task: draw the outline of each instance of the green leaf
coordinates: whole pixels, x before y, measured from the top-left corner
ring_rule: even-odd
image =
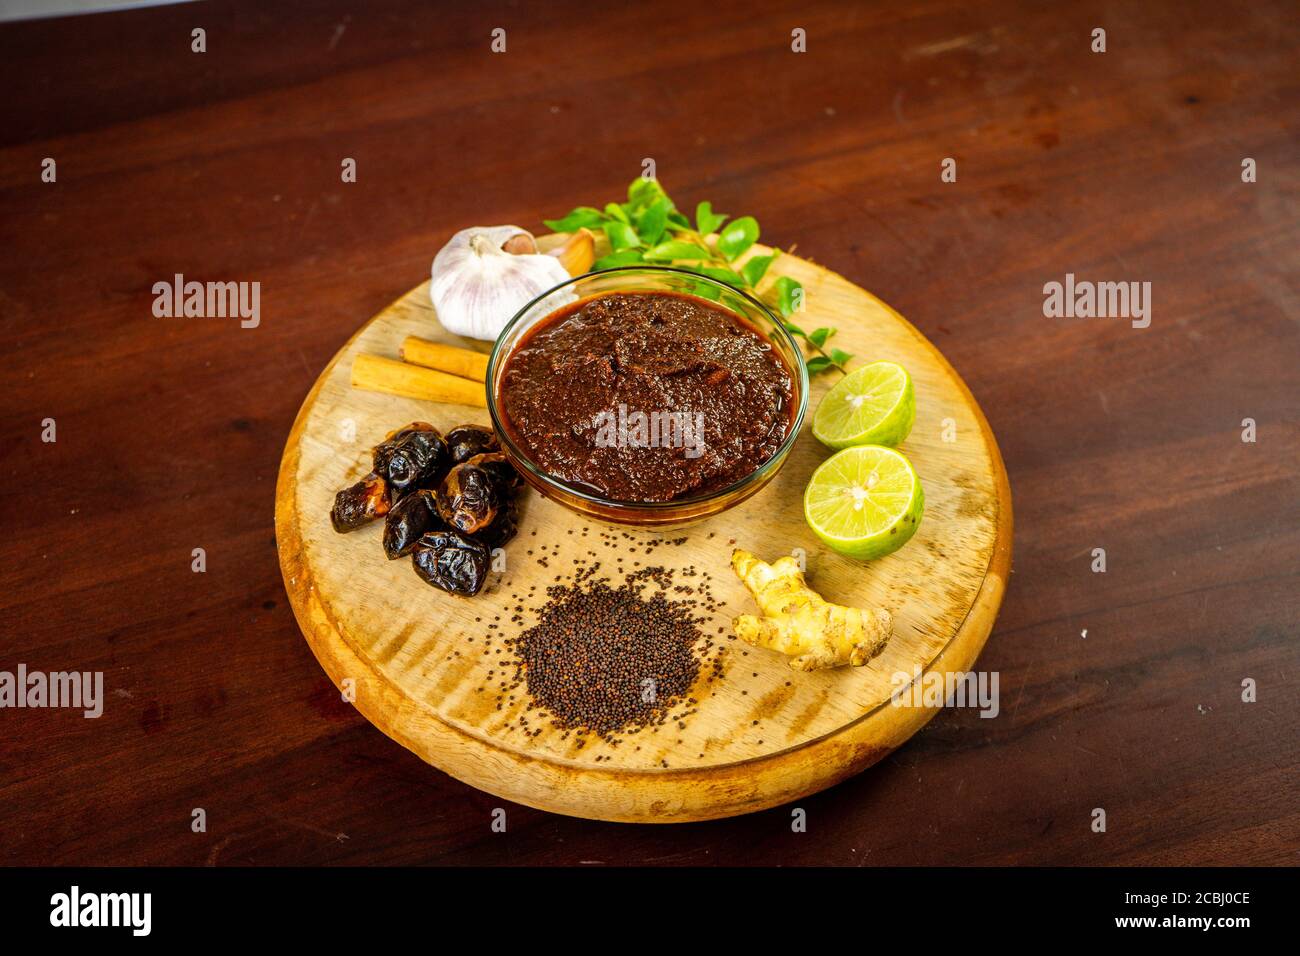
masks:
[[[690,288],[693,293],[703,298],[713,301],[719,301],[721,298],[721,291],[717,286],[700,282],[694,282]]]
[[[789,317],[801,309],[803,298],[803,287],[798,281],[786,276],[782,276],[777,279],[774,286],[777,307],[783,317]]]
[[[680,264],[680,268],[706,276],[737,289],[745,289],[744,278],[733,270],[723,267],[684,262]]]
[[[631,225],[621,222],[613,221],[604,223],[603,227],[613,252],[617,252],[640,245],[640,241],[636,231]]]
[[[798,326],[788,321],[783,321],[783,326],[794,336],[806,338],[807,336],[805,332]]]
[[[630,224],[630,219],[626,211],[619,204],[611,203],[606,204],[604,211],[605,215],[610,218],[617,221]]]
[[[691,227],[690,221],[681,213],[674,208],[668,215],[668,222],[670,227],[674,227],[681,229],[689,230]]]
[[[664,261],[709,259],[710,254],[707,250],[692,242],[681,240],[670,240],[656,245],[644,253],[646,261]]]
[[[759,237],[759,227],[755,219],[747,216],[732,221],[719,232],[717,246],[728,261],[733,260],[752,246]]]
[[[741,272],[750,286],[756,287],[764,276],[775,257],[773,254],[765,256],[755,256],[750,258],[741,269]]]
[[[628,206],[638,209],[651,205],[659,199],[667,199],[667,195],[657,179],[641,177],[639,176],[630,183],[627,191],[628,199]],[[668,206],[673,205],[669,199]]]
[[[574,232],[581,228],[599,228],[604,220],[604,215],[596,208],[581,206],[574,209],[561,219],[555,220],[543,220],[544,224],[552,231],[565,233]]]
[[[831,360],[823,356],[815,356],[806,360],[806,366],[809,373],[814,374],[828,369],[832,367]]]
[[[659,242],[665,231],[669,209],[669,202],[666,197],[661,196],[639,214],[636,221],[637,232],[642,242],[648,246],[652,246]]]
[[[627,249],[622,251],[609,254],[595,261],[591,267],[591,271],[596,271],[641,263],[643,259],[642,252],[637,249]]]
[[[707,235],[717,230],[729,217],[725,214],[715,214],[712,210],[711,202],[706,201],[698,204],[696,211],[696,229],[703,235]]]
[[[837,348],[833,348],[830,353],[830,358],[833,363],[840,366],[844,366],[853,358],[852,354]]]
[[[822,347],[831,336],[835,334],[836,329],[823,327],[815,330],[809,334],[808,338],[811,343],[818,348]]]

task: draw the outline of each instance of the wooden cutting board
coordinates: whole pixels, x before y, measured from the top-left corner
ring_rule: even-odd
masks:
[[[352,389],[349,378],[353,357],[364,352],[394,357],[408,334],[482,348],[440,329],[422,283],[365,324],[331,361],[308,394],[286,443],[277,485],[276,530],[285,587],[306,640],[337,687],[350,689],[359,710],[380,730],[450,776],[509,800],[558,813],[614,821],[677,822],[725,817],[779,805],[828,787],[869,766],[906,741],[937,711],[891,704],[892,676],[916,668],[956,673],[971,668],[989,633],[1005,590],[1011,557],[1012,513],[1008,481],[994,437],[970,391],[933,345],[892,309],[844,278],[789,254],[775,263],[772,273],[791,275],[806,287],[802,327],[838,326],[837,344],[857,356],[855,364],[884,358],[906,366],[915,381],[918,418],[902,449],[920,474],[926,497],[925,515],[914,538],[896,554],[863,565],[821,547],[802,517],[802,492],[813,469],[829,455],[806,426],[783,470],[763,491],[728,512],[683,530],[652,532],[588,522],[532,492],[524,493],[519,536],[507,546],[506,569],[475,599],[457,599],[419,581],[407,560],[386,561],[381,546],[382,521],[345,536],[333,532],[328,516],[334,493],[368,472],[370,447],[408,420],[426,420],[443,429],[465,422],[487,423],[486,410],[433,404]],[[698,711],[680,723],[672,720],[616,748],[591,737],[585,745],[536,718],[523,730],[518,719],[529,702],[524,688],[501,691],[504,674],[513,669],[504,640],[532,622],[510,623],[523,594],[539,595],[577,562],[599,559],[607,573],[618,555],[631,570],[635,561],[697,568],[711,575],[711,590],[722,606],[702,629],[721,643],[722,677],[697,684]],[[835,603],[891,609],[895,633],[885,652],[865,667],[808,673],[792,672],[783,656],[716,636],[738,613],[754,613],[753,601],[728,567],[733,545],[770,560],[802,548],[810,584]],[[807,422],[834,376],[815,377]]]

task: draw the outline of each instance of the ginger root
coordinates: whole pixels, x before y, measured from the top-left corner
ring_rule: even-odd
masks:
[[[740,639],[756,646],[778,651],[791,657],[789,665],[796,670],[809,671],[846,665],[861,666],[881,652],[891,636],[892,616],[883,609],[860,609],[829,603],[807,585],[795,559],[786,555],[770,565],[740,548],[732,553],[732,567],[752,594],[763,616],[741,615],[734,620],[734,631]]]

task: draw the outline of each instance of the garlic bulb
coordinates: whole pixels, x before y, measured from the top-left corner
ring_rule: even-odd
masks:
[[[483,340],[495,340],[509,320],[534,297],[571,277],[556,256],[538,254],[534,237],[524,229],[507,225],[491,227],[474,227],[457,232],[434,258],[431,271],[430,296],[440,322],[451,333]],[[577,297],[571,295],[567,298],[556,296],[555,306]]]

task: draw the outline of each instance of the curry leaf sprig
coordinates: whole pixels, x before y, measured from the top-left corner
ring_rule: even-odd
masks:
[[[830,327],[820,327],[809,333],[790,321],[790,317],[801,310],[803,291],[801,284],[791,278],[782,276],[776,279],[771,290],[770,303],[776,307],[782,317],[782,324],[794,337],[803,339],[816,354],[805,359],[805,364],[810,375],[833,369],[847,375],[846,365],[853,358],[852,354],[838,348],[825,349],[826,342],[837,333],[837,329]]]
[[[761,233],[757,221],[749,216],[734,218],[713,211],[710,201],[697,204],[694,224],[677,207],[656,179],[639,177],[629,185],[627,202],[609,202],[602,208],[579,206],[560,219],[544,220],[546,226],[556,232],[572,232],[584,228],[604,233],[611,251],[593,263],[592,271],[638,264],[673,265],[754,294],[778,312],[785,327],[794,336],[805,341],[813,354],[804,360],[810,375],[833,369],[843,372],[852,355],[838,348],[824,348],[837,329],[825,327],[806,332],[790,320],[802,309],[804,290],[798,281],[787,276],[776,277],[760,295],[759,288],[773,262],[782,254],[778,248],[768,255],[753,255],[740,265],[736,261],[756,243]],[[711,244],[707,237],[716,234]]]

